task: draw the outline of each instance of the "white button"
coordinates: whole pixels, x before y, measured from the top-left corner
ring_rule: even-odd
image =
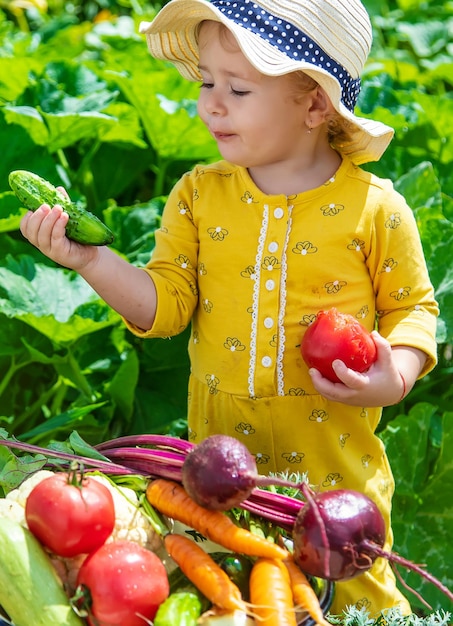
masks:
[[[265,286],[268,291],[272,291],[275,287],[275,281],[271,279],[270,279],[266,281]]]
[[[268,317],[264,319],[264,326],[268,329],[272,328],[274,324],[274,322],[272,318],[270,317]]]
[[[271,357],[267,356],[266,356],[262,358],[261,362],[263,366],[264,367],[268,368],[269,367],[272,365],[272,361]]]
[[[279,207],[274,210],[274,216],[276,219],[280,219],[283,217],[284,213],[283,209]]]
[[[278,249],[278,247],[279,247],[277,242],[271,242],[268,247],[269,252],[275,253]]]

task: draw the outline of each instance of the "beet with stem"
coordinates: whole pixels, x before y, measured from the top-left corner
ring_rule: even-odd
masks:
[[[305,482],[301,488],[307,501],[297,514],[292,534],[294,549],[294,560],[305,574],[333,581],[347,581],[369,570],[378,557],[386,558],[393,568],[398,565],[417,573],[435,586],[453,602],[453,593],[442,583],[423,568],[393,552],[384,550],[385,536],[386,532],[384,519],[376,504],[366,495],[357,491],[344,489],[328,491],[314,494]],[[416,591],[409,588],[427,606],[431,608]]]
[[[194,447],[186,456],[182,468],[182,482],[185,489],[192,499],[199,505],[212,510],[227,510],[240,506],[243,501],[247,499],[255,488],[260,486],[277,485],[294,488],[299,486],[295,482],[274,476],[259,475],[254,457],[249,451],[247,447],[234,437],[220,434],[210,436]]]

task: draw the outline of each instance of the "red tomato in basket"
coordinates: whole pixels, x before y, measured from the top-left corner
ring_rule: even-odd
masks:
[[[145,626],[153,620],[159,606],[169,596],[169,581],[164,565],[157,555],[136,543],[124,540],[109,542],[87,557],[79,571],[77,584],[88,591],[90,602],[88,622],[91,626]]]
[[[71,557],[92,552],[103,544],[112,533],[115,523],[115,512],[113,498],[106,486],[91,478],[62,473],[54,474],[36,485],[30,493],[26,501],[25,514],[29,529],[41,543],[57,555],[64,557]]]
[[[303,337],[301,345],[301,353],[304,360],[309,367],[316,368],[326,378],[334,382],[340,382],[332,367],[332,362],[337,359],[343,361],[349,368],[359,372],[365,372],[375,361],[377,357],[376,347],[372,337],[368,330],[351,315],[342,313],[333,308],[327,311],[322,310],[317,315],[316,319],[307,329]]]

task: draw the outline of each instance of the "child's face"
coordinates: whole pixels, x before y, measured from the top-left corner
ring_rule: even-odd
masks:
[[[212,21],[201,24],[199,39],[200,72],[203,80],[198,103],[198,113],[216,141],[222,157],[229,161],[248,168],[278,163],[289,158],[301,149],[301,145],[306,139],[307,97],[296,98],[294,82],[290,75],[275,77],[263,75],[251,65],[237,45],[231,34]]]

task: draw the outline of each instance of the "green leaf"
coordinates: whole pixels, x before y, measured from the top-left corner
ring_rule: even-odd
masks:
[[[19,229],[21,219],[26,212],[25,209],[20,208],[19,203],[14,193],[6,191],[8,192],[0,193],[0,233],[15,231]]]
[[[398,25],[398,31],[408,40],[417,56],[422,57],[431,57],[446,47],[450,39],[448,24],[443,22],[431,20],[427,22],[423,21],[416,23],[400,22]]]
[[[22,257],[21,261],[15,264],[10,261],[10,267],[0,267],[0,312],[9,317],[15,317],[36,329],[57,344],[65,345],[75,342],[82,336],[119,322],[119,315],[102,302],[92,288],[78,275],[70,271],[39,264],[35,265],[30,257]]]
[[[89,404],[83,407],[71,409],[63,413],[50,418],[34,428],[26,432],[21,434],[21,440],[26,441],[31,443],[35,443],[42,439],[48,439],[49,435],[57,436],[59,432],[66,432],[72,429],[76,430],[79,425],[83,423],[85,428],[87,424],[87,416],[93,411],[105,405],[105,402],[99,402],[97,403]]]
[[[430,450],[432,445],[430,436],[431,420],[436,408],[428,403],[419,403],[406,415],[402,415],[393,420],[381,434],[397,480],[392,512],[395,541],[394,550],[414,562],[426,564],[426,569],[450,588],[453,584],[453,572],[451,565],[453,558],[453,547],[450,539],[453,535],[453,507],[451,496],[453,489],[453,413],[444,413],[443,418],[443,433],[441,449],[437,451],[437,460],[433,468],[430,461],[433,455]],[[401,574],[408,584],[415,589],[435,608],[440,608],[445,605],[445,596],[437,589],[418,575],[404,570]],[[417,605],[418,601],[411,596],[411,603]]]
[[[147,136],[151,144],[162,159],[170,161],[206,159],[218,154],[215,144],[199,118],[195,115],[196,85],[186,82],[175,70],[166,72],[147,73],[138,71],[132,76],[117,72],[111,74],[129,102],[135,107],[141,119]]]
[[[20,106],[8,105],[3,108],[5,119],[8,124],[15,124],[23,127],[23,128],[35,144],[44,146],[48,143],[49,133],[44,121],[43,117],[37,108],[29,106]]]

